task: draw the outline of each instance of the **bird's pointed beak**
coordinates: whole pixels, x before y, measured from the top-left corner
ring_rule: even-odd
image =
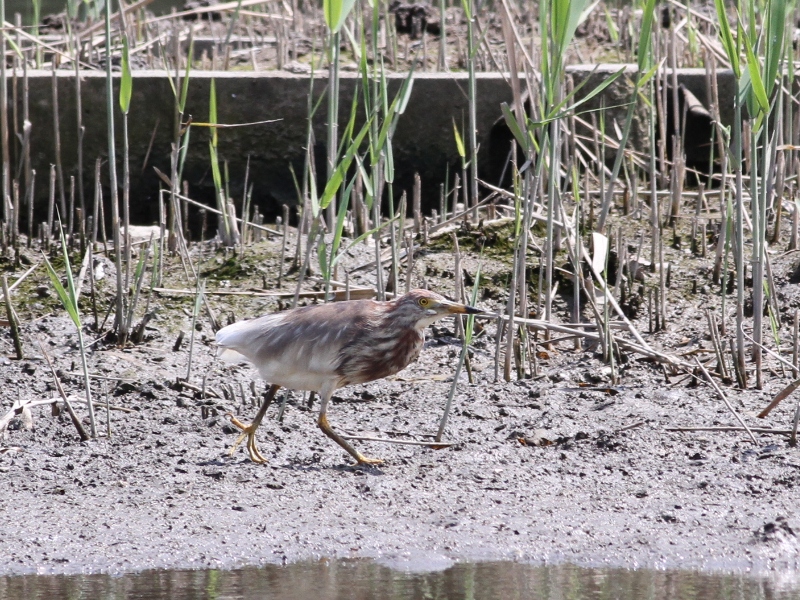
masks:
[[[483,310],[475,307],[447,301],[442,303],[442,308],[444,308],[448,314],[479,314],[484,312]]]

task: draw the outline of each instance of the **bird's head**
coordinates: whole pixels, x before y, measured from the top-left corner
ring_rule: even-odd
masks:
[[[426,290],[415,289],[395,300],[396,307],[395,312],[402,318],[418,329],[422,329],[442,318],[457,314],[476,314],[484,312],[480,309],[450,301],[437,293]]]

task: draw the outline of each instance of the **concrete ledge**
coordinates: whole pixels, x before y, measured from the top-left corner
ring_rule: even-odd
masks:
[[[326,77],[316,78],[312,88],[309,76],[280,72],[219,72],[195,71],[191,77],[186,113],[199,123],[207,121],[211,78],[216,80],[218,121],[227,124],[279,119],[276,123],[219,130],[219,157],[228,163],[233,196],[241,199],[246,160],[250,156],[250,180],[254,185],[253,200],[267,213],[277,213],[282,203],[293,203],[297,200],[289,165],[301,176],[305,153],[309,92],[315,102],[326,88]],[[417,73],[405,114],[400,118],[394,138],[396,196],[411,188],[415,171],[422,176],[424,196],[431,205],[437,205],[439,185],[443,181],[449,164],[451,173],[460,164],[453,133],[453,122],[462,130],[468,120],[467,73]],[[162,70],[133,72],[133,94],[129,119],[130,157],[133,213],[138,222],[150,222],[156,218],[159,180],[152,167],[168,173],[174,122],[173,91]],[[37,170],[36,193],[38,205],[46,202],[49,165],[54,162],[51,72],[28,72],[33,168]],[[85,72],[81,74],[84,135],[84,183],[88,203],[92,196],[94,159],[107,156],[104,73]],[[508,79],[499,73],[480,73],[477,77],[477,117],[482,165],[507,154],[508,146],[492,147],[490,131],[501,114],[500,103],[512,101]],[[77,175],[77,142],[75,76],[71,71],[57,72],[62,160],[67,186],[71,175]],[[208,129],[195,128],[192,133],[184,176],[194,197],[211,201],[213,190],[208,154]],[[356,73],[344,73],[341,82],[341,121],[347,120],[353,95],[362,83]],[[324,101],[313,121],[317,167],[324,172],[325,110]],[[678,78],[705,104],[707,95],[704,70],[682,70]],[[599,81],[621,65],[569,68],[577,84],[588,76]],[[631,95],[629,87],[622,79],[605,91],[607,106]],[[721,97],[732,99],[733,79],[729,71],[718,73]],[[115,99],[118,157],[121,162],[122,124],[115,88]],[[388,76],[389,95],[394,96],[402,83],[403,75]],[[18,79],[18,117],[21,121],[21,75]],[[593,99],[590,107],[600,107],[600,97]],[[103,182],[107,185],[107,168],[103,168]],[[146,166],[144,162],[153,139]]]

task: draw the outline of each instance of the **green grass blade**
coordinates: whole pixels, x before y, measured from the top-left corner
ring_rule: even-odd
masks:
[[[611,37],[611,41],[615,44],[617,44],[619,40],[619,31],[616,24],[613,19],[607,7],[605,7],[606,26],[607,26],[609,33]]]
[[[147,257],[147,252],[143,251],[139,253],[139,258],[137,262],[137,265],[134,271],[134,280],[137,281],[142,277],[145,265],[145,261]],[[151,246],[153,245],[151,242]]]
[[[347,17],[354,6],[355,0],[323,0],[323,10],[326,24],[332,33],[338,32],[344,23]]]
[[[120,82],[119,101],[121,110],[125,115],[129,111],[132,92],[132,78],[129,57],[129,45],[127,35],[122,35],[122,42],[123,44],[122,49],[121,78]]]
[[[787,23],[787,0],[771,0],[768,4],[767,23],[765,30],[767,36],[764,48],[764,80],[767,97],[771,96],[778,79],[778,71],[784,52],[784,45]]]
[[[461,158],[463,163],[466,157],[466,153],[464,144],[454,119],[453,120],[453,127],[456,144],[458,153]]]
[[[769,113],[769,101],[761,74],[759,68],[759,63],[758,59],[755,55],[753,48],[748,36],[744,36],[744,42],[747,59],[747,68],[750,81],[750,88],[761,111]]]
[[[395,113],[399,115],[404,113],[408,104],[414,85],[414,79],[413,77],[414,65],[412,65],[409,75],[404,81],[398,94],[398,101],[395,107]]]
[[[335,257],[331,266],[335,265],[339,258],[345,254],[351,249],[355,247],[364,240],[390,225],[401,218],[403,215],[397,214],[396,216],[384,222],[378,226],[370,230],[365,232],[356,238],[346,247],[344,251]]]
[[[354,177],[348,185],[343,195],[342,200],[338,208],[337,220],[334,232],[334,236],[332,241],[330,254],[331,258],[331,267],[332,269],[338,256],[338,251],[341,244],[343,230],[352,191],[356,178]]]
[[[158,45],[159,53],[163,67],[167,74],[167,80],[172,90],[174,96],[176,100],[179,98],[178,91],[175,86],[175,83],[170,75],[170,68],[165,55],[164,50],[162,45]]]
[[[242,5],[242,0],[238,0],[238,2],[232,18],[230,18],[228,25],[227,33],[225,38],[223,47],[228,46],[233,33],[233,31],[239,19]]]
[[[68,248],[61,224],[59,219],[60,241],[66,274],[67,288],[65,289],[58,275],[46,255],[44,256],[48,273],[54,288],[62,304],[77,328],[81,329],[81,322],[77,304],[77,298],[74,286],[74,281],[68,254]]]
[[[644,75],[642,75],[638,82],[638,86],[637,86],[640,90],[645,87],[650,80],[666,62],[666,58],[662,58],[662,60],[653,65]]]
[[[615,73],[606,78],[596,87],[578,101],[562,111],[562,107],[574,96],[574,92],[578,91],[579,88],[576,89],[557,105],[552,109],[552,114],[541,123],[548,123],[552,120],[564,117],[582,105],[603,92],[607,88],[625,73],[625,67],[622,67]]]
[[[215,186],[217,201],[223,204],[221,197],[223,188],[222,187],[222,179],[216,149],[212,142],[209,140],[209,145],[210,159],[212,171],[212,178]],[[219,208],[225,212],[225,207],[223,206]]]
[[[67,292],[63,286],[58,275],[46,255],[43,255],[50,280],[65,310],[66,310],[77,327],[80,322],[76,315],[73,314],[72,305],[71,301]]]
[[[190,139],[191,125],[190,123],[186,128],[184,135],[182,137],[180,152],[179,166],[178,171],[178,180],[182,182],[182,177],[185,163],[188,151]]]
[[[327,184],[319,201],[319,207],[323,209],[327,207],[336,195],[353,160],[355,155],[370,127],[372,119],[370,118],[365,123],[359,133],[349,146],[344,156],[337,166]]]
[[[361,175],[363,185],[365,189],[366,195],[370,196],[374,196],[374,192],[371,180],[371,178],[364,167],[363,162],[357,155],[356,158],[357,167]]]
[[[385,157],[384,164],[384,178],[386,182],[390,184],[393,183],[395,171],[394,166],[393,151],[391,142],[385,145],[384,152]]]
[[[6,38],[6,42],[10,47],[15,54],[17,55],[20,60],[24,60],[23,54],[20,48],[13,39],[9,36],[7,32],[4,32],[4,37]]]
[[[637,54],[637,67],[640,74],[649,64],[652,35],[651,35],[656,3],[656,0],[647,0],[643,13],[639,38]]]
[[[218,123],[217,118],[217,101],[215,79],[212,77],[210,87],[209,110],[209,123],[211,124],[212,138],[211,143],[216,148],[218,141],[218,135],[217,128],[213,126]]]
[[[356,61],[360,63],[364,54],[364,45],[362,44],[360,45],[351,31],[349,27],[343,27],[342,29],[349,40],[352,48],[354,52],[354,57]]]
[[[725,0],[714,0],[717,14],[717,18],[720,40],[724,48],[734,74],[737,79],[740,77],[741,73],[738,48],[737,44],[734,40],[730,26],[726,9]]]
[[[574,38],[575,32],[582,21],[586,19],[597,3],[587,6],[586,0],[557,0],[557,3],[564,5],[561,10],[563,22],[560,33],[561,37],[560,43],[561,57],[565,56],[569,45]]]
[[[501,104],[501,108],[504,119],[512,134],[521,148],[528,148],[527,140],[513,112],[507,103],[505,102]]]
[[[68,253],[68,245],[63,232],[63,228],[59,227],[62,251],[64,260],[67,289],[71,308],[67,309],[76,325],[80,328],[80,318],[78,312],[77,295],[74,283],[74,279]]]
[[[325,278],[327,280],[330,276],[327,253],[327,245],[325,242],[324,235],[321,235],[317,246],[317,253],[320,270]]]
[[[390,132],[396,124],[396,116],[401,114],[400,107],[404,108],[413,83],[414,70],[413,65],[407,77],[403,82],[397,95],[392,102],[390,106],[384,106],[384,110],[387,118],[383,122],[378,137],[377,144],[375,149],[378,153],[383,147]],[[384,90],[384,104],[388,95]]]
[[[190,78],[191,68],[193,61],[194,42],[192,38],[189,46],[185,72],[181,88],[181,93],[179,101],[179,111],[182,115],[185,111],[185,108],[188,96],[188,89]]]
[[[478,299],[478,292],[480,288],[481,271],[483,251],[482,249],[481,251],[471,294],[470,305],[475,306]],[[473,337],[475,316],[473,315],[468,315],[465,327],[465,339],[464,344],[465,348],[470,345]]]
[[[309,191],[312,213],[315,219],[317,216],[318,218],[321,208],[317,191],[317,185],[313,177],[311,170],[308,171],[309,187],[308,186]]]

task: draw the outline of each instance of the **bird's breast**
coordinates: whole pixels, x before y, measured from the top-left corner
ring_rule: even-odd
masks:
[[[421,331],[414,329],[409,329],[399,334],[378,331],[354,344],[350,345],[344,349],[340,364],[337,370],[343,381],[341,385],[347,385],[372,381],[392,375],[400,371],[418,358],[424,343],[424,337]]]

